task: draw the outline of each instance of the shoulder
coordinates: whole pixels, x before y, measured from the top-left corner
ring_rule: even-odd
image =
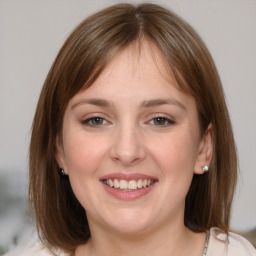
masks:
[[[54,256],[49,249],[48,249],[41,243],[39,239],[32,239],[31,241],[24,246],[20,246],[12,250],[3,256],[5,256],[46,256]],[[56,255],[61,256],[69,256],[69,255],[63,252],[59,251],[60,252],[56,252]]]
[[[228,233],[228,235],[221,230],[217,228],[211,228],[210,231],[210,235],[208,247],[208,251],[207,256],[217,255],[230,256],[256,256],[256,251],[254,247],[244,238],[241,236],[231,232]]]

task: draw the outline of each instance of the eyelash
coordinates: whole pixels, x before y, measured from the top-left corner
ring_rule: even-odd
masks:
[[[82,121],[81,123],[84,125],[88,126],[89,127],[93,127],[97,128],[103,125],[106,125],[102,123],[98,124],[94,124],[90,122],[92,122],[98,120],[96,119],[103,121],[101,122],[105,122],[107,123],[106,119],[102,118],[104,117],[97,116],[93,116],[95,117],[92,117]]]
[[[106,119],[100,116],[94,116],[82,121],[81,123],[86,126],[94,128],[99,128],[102,126],[107,124],[108,122]],[[148,122],[150,125],[154,125],[158,127],[167,127],[175,124],[176,123],[175,121],[170,119],[166,117],[161,116],[157,116],[153,118]],[[161,124],[156,124],[156,121],[165,122]],[[99,122],[100,120],[100,123],[93,123],[94,121]],[[154,121],[153,122],[153,123],[150,122]]]
[[[167,127],[175,124],[176,123],[175,121],[170,119],[166,117],[161,116],[157,116],[153,118],[149,121],[149,124],[152,120],[154,123],[150,125],[154,125],[158,127]],[[164,121],[164,124],[156,124],[155,121],[159,120],[160,118],[160,121]]]

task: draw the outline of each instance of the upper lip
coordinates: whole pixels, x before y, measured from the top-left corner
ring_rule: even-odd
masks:
[[[113,179],[112,180],[116,179],[121,180],[128,180],[126,181],[133,180],[145,179],[150,180],[157,180],[157,178],[149,175],[138,173],[128,173],[130,174],[123,173],[119,172],[121,173],[112,173],[105,175],[100,178],[101,182],[103,180]]]

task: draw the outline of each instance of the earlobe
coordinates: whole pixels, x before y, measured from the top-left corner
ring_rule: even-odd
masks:
[[[208,171],[210,171],[209,168],[211,162],[213,151],[213,131],[212,124],[209,124],[209,125],[201,139],[198,150],[198,152],[195,166],[195,170],[194,173],[197,174],[202,174]],[[208,169],[206,167],[207,165]]]
[[[57,137],[56,140],[56,147],[55,158],[57,162],[60,169],[65,170],[65,174],[67,175],[68,174],[67,171],[66,165],[64,152],[62,144],[60,141],[59,137]]]

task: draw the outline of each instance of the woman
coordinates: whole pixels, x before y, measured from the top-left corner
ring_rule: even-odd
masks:
[[[74,30],[62,47],[48,75],[40,96],[33,124],[30,151],[30,178],[29,193],[41,242],[30,246],[24,251],[24,255],[89,255],[188,255],[195,256],[208,255],[256,255],[252,246],[241,237],[229,232],[230,211],[237,177],[237,161],[233,134],[220,80],[212,59],[205,45],[195,31],[184,21],[172,12],[153,4],[130,5],[120,4],[108,8],[89,17]]]

